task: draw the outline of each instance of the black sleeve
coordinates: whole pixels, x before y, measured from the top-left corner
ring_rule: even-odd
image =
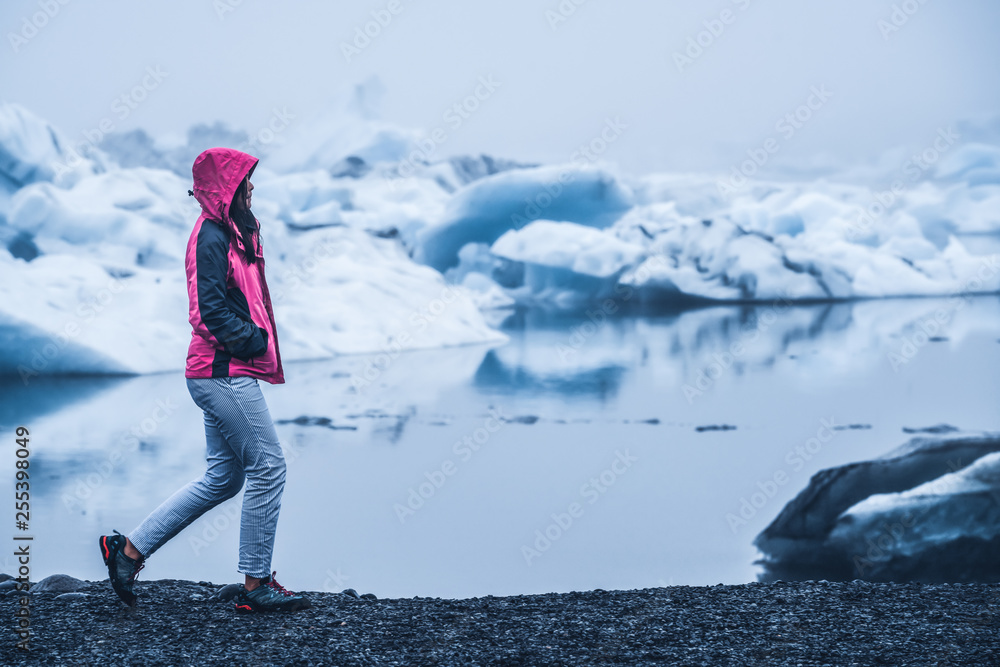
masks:
[[[267,348],[267,333],[251,321],[239,317],[230,306],[227,300],[228,247],[229,241],[227,233],[214,223],[206,220],[202,225],[198,235],[196,253],[198,304],[200,319],[211,334],[233,357],[244,360],[263,354]]]

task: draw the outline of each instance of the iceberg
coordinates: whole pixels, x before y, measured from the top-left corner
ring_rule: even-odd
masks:
[[[632,193],[606,170],[594,167],[583,168],[563,165],[506,171],[476,181],[455,193],[441,218],[420,230],[414,242],[416,259],[440,271],[444,271],[458,264],[458,252],[469,243],[491,244],[507,231],[520,228],[537,219],[572,222],[598,228],[607,227],[632,206]]]
[[[610,277],[638,260],[645,253],[641,247],[618,239],[599,230],[573,223],[538,220],[519,230],[509,230],[490,247],[493,254],[510,260],[570,271],[579,274],[602,278]]]
[[[601,230],[575,223],[538,220],[519,230],[507,230],[490,248],[491,255],[522,265],[523,287],[511,291],[520,303],[543,304],[550,303],[566,310],[576,303],[583,303],[612,295],[618,275],[628,267],[637,264],[645,254],[643,247],[619,239]]]
[[[275,233],[276,261],[267,265],[283,360],[289,362],[387,350],[397,351],[506,341],[506,337],[488,326],[465,287],[447,284],[439,273],[411,261],[396,241],[379,238],[360,230],[339,227],[292,234],[283,239]],[[0,336],[7,344],[0,358],[0,373],[29,379],[45,373],[139,374],[183,369],[190,335],[183,264],[151,268],[134,263],[124,269],[119,254],[62,252],[42,255],[29,263],[6,255],[0,262]],[[272,245],[265,230],[262,243],[269,254]]]
[[[974,256],[957,237],[950,236],[945,247],[939,250],[923,236],[921,225],[912,217],[901,214],[891,219],[891,233],[880,228],[876,238],[853,240],[854,227],[838,203],[815,193],[792,197],[785,194],[786,204],[774,204],[765,212],[762,203],[734,209],[728,214],[715,219],[681,215],[673,202],[636,207],[615,224],[614,230],[626,239],[645,244],[649,252],[644,265],[624,274],[621,281],[642,291],[647,299],[659,302],[686,298],[717,301],[768,301],[776,299],[808,301],[984,293],[1000,291],[1000,255]]]
[[[457,183],[463,186],[475,181],[495,174],[514,169],[536,168],[538,164],[519,163],[515,161],[496,158],[482,154],[477,157],[465,156],[457,156],[447,159],[448,163],[453,169]]]
[[[0,356],[0,374],[20,376],[25,383],[42,374],[138,374],[183,370],[190,334],[183,260],[190,229],[200,210],[186,193],[191,183],[170,169],[83,161],[69,178],[48,165],[70,155],[55,129],[20,108],[8,105],[0,116],[3,196],[0,202],[0,290],[0,338],[6,343]],[[376,178],[363,178],[351,188],[322,169],[288,175],[261,168],[255,211],[262,223],[262,242],[268,257],[268,279],[278,323],[283,360],[290,362],[347,354],[503,342],[507,338],[487,324],[473,291],[447,282],[439,272],[413,261],[392,226],[408,229],[421,223],[421,215],[447,196],[440,186],[417,179],[386,202],[383,184]],[[132,146],[147,146],[138,136]]]
[[[0,336],[6,343],[0,356],[0,374],[19,376],[25,384],[42,374],[131,374],[183,369],[190,333],[187,318],[186,288],[183,271],[165,272],[132,265],[128,272],[103,267],[98,259],[70,253],[44,254],[29,262],[0,254]]]
[[[816,472],[805,489],[782,509],[777,517],[754,541],[764,556],[761,562],[766,570],[761,579],[807,579],[945,582],[966,581],[1000,581],[1000,433],[958,432],[935,437],[917,436],[901,447],[880,458]]]
[[[598,220],[572,211],[530,209],[531,197],[520,196],[521,208],[510,214],[506,192],[538,170],[523,170],[478,181],[454,194],[440,223],[430,223],[417,234],[414,257],[466,282],[470,273],[479,272],[508,291],[518,302],[551,308],[575,307],[579,302],[599,302],[608,292],[607,281],[575,279],[573,299],[526,299],[525,282],[535,280],[537,292],[545,280],[560,276],[557,286],[566,285],[566,262],[538,256],[530,264],[505,256],[508,240],[496,247],[497,238],[537,222],[570,222],[602,230],[609,250],[617,239],[640,247],[633,263],[623,265],[612,287],[637,291],[644,306],[660,310],[691,302],[767,302],[777,300],[808,302],[922,296],[942,296],[1000,292],[1000,254],[972,250],[968,234],[996,234],[1000,229],[1000,186],[924,181],[907,189],[892,208],[874,216],[881,193],[846,183],[754,183],[730,201],[721,196],[708,177],[656,175],[619,183],[630,196],[613,198],[612,212]],[[470,244],[491,248],[492,262],[478,252],[476,265],[464,263],[462,249]],[[982,161],[978,153],[964,157],[956,153],[955,160]]]
[[[837,296],[833,291],[839,286],[828,286],[810,265],[791,261],[771,236],[761,232],[750,232],[728,220],[700,220],[687,216],[678,216],[674,204],[659,204],[633,210],[616,225],[615,231],[621,236],[645,245],[644,261],[622,275],[622,284],[637,289],[643,302],[658,303],[687,300],[728,301],[757,301],[783,299],[805,301],[823,300]]]
[[[397,240],[380,238],[358,228],[319,229],[292,235],[286,251],[288,258],[273,276],[272,297],[281,332],[282,356],[291,360],[329,357],[338,354],[354,354],[391,349],[396,351],[465,345],[477,343],[503,343],[507,337],[488,326],[467,289],[447,283],[441,274],[428,267],[413,263]]]
[[[219,146],[239,147],[250,151],[250,138],[246,132],[230,128],[225,124],[218,121],[212,124],[197,124],[188,129],[185,143],[173,142],[169,145],[163,145],[140,128],[127,132],[113,132],[104,137],[98,147],[119,166],[125,168],[146,167],[169,170],[186,179],[190,178],[193,161],[206,147]]]
[[[106,167],[105,158],[97,148],[88,144],[75,148],[50,124],[20,105],[12,103],[0,104],[0,188],[9,192],[27,184],[45,181],[56,181],[69,185],[82,177],[102,172]]]
[[[47,182],[35,183],[20,189],[12,199],[8,215],[8,227],[29,236],[43,254],[69,253],[98,260],[112,270],[130,272],[134,266],[165,267],[183,264],[184,250],[193,215],[196,219],[200,209],[192,200],[183,196],[190,185],[172,173],[157,169],[137,168],[126,170],[114,170],[80,180],[70,188],[62,188]]]
[[[370,78],[311,120],[276,108],[272,119],[254,133],[217,123],[194,125],[183,139],[165,143],[141,130],[109,135],[100,146],[71,145],[57,129],[17,104],[0,105],[0,273],[8,299],[0,307],[6,346],[1,367],[11,373],[54,339],[116,281],[128,288],[58,349],[72,351],[44,364],[61,372],[152,372],[182,365],[186,320],[176,296],[187,234],[199,210],[187,193],[191,158],[210,144],[238,145],[263,158],[255,177],[255,211],[262,222],[272,292],[287,288],[280,308],[283,358],[292,359],[377,350],[404,337],[417,348],[504,341],[492,327],[516,305],[551,312],[584,311],[613,298],[614,314],[639,307],[661,313],[694,303],[801,303],[1000,292],[1000,150],[985,136],[955,147],[914,179],[877,168],[864,173],[864,183],[903,183],[886,191],[852,182],[863,171],[782,181],[751,181],[727,192],[714,174],[623,175],[609,165],[572,163],[540,166],[489,156],[443,156],[427,150],[426,133],[380,120],[377,107],[382,85]],[[156,345],[115,344],[126,331],[158,340]],[[151,303],[132,301],[133,292]],[[131,311],[144,313],[138,324]]]

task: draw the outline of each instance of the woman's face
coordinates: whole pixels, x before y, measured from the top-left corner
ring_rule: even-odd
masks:
[[[245,190],[246,194],[242,200],[236,197],[233,202],[234,207],[239,208],[245,211],[251,210],[252,191],[254,187],[247,177],[241,186],[245,184]]]

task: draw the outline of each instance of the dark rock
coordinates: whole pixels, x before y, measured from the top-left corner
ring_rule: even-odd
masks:
[[[360,599],[359,595],[353,588],[349,588],[342,591],[341,594],[342,595],[356,599]]]
[[[361,594],[360,598],[366,600],[373,601],[377,601],[378,598],[373,594],[371,593]]]
[[[539,417],[534,415],[523,415],[502,419],[506,423],[513,423],[530,425],[536,423],[539,419]]]
[[[68,575],[60,574],[56,574],[45,578],[31,587],[30,591],[32,594],[47,593],[66,593],[78,591],[87,587],[87,583]]]
[[[0,592],[3,592],[17,589],[18,585],[18,581],[11,579],[0,582]]]
[[[357,427],[352,425],[337,425],[328,417],[315,417],[303,415],[292,419],[279,419],[274,422],[280,424],[291,423],[302,426],[321,426],[335,430],[357,430]]]
[[[943,434],[957,432],[961,429],[948,424],[943,423],[932,426],[916,428],[904,427],[902,429],[904,433],[911,434],[925,433],[930,434]]]
[[[87,593],[77,592],[68,592],[55,596],[55,599],[66,602],[67,601],[73,601],[85,599],[91,596]]]
[[[737,426],[726,424],[719,425],[708,425],[698,426],[695,428],[696,432],[721,431],[725,431],[736,430]]]
[[[208,600],[221,601],[229,601],[235,598],[241,587],[240,584],[232,583],[223,586],[216,591]]]
[[[14,578],[12,575],[5,573],[0,573],[0,582],[2,582],[13,579]]]

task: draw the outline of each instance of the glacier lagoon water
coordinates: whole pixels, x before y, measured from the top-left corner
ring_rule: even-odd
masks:
[[[807,306],[712,307],[657,316],[604,317],[598,309],[571,319],[521,313],[504,323],[508,344],[355,356],[286,365],[286,385],[262,386],[287,455],[288,471],[273,565],[291,589],[338,590],[349,587],[383,597],[419,596],[452,597],[753,581],[758,573],[752,540],[819,469],[881,455],[910,438],[901,429],[948,423],[969,430],[1000,430],[1000,298],[981,297],[968,300],[918,299]],[[95,580],[105,577],[96,537],[115,528],[125,533],[169,494],[200,473],[205,463],[202,414],[189,397],[181,372],[135,377],[62,377],[4,381],[0,419],[7,434],[18,424],[31,429],[33,580],[58,572]],[[236,582],[239,496],[194,523],[150,559],[143,577]],[[14,494],[9,473],[0,485],[4,497]],[[0,570],[13,572],[13,557],[6,556]]]

